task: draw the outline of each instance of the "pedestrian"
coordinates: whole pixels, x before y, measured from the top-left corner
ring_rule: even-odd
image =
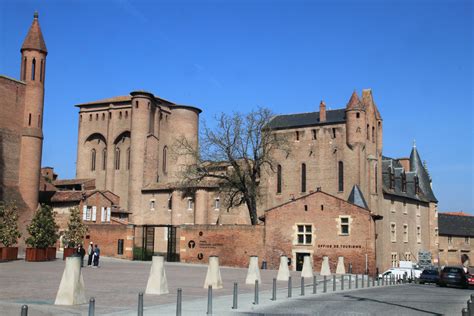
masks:
[[[89,268],[92,264],[92,262],[94,251],[93,246],[93,242],[90,242],[89,246],[88,247],[88,253],[87,251],[88,257],[88,266]]]
[[[96,243],[94,251],[94,267],[98,268],[99,266],[100,253],[100,249]]]
[[[84,265],[85,250],[82,245],[83,244],[79,244],[77,249],[77,253],[80,255],[81,259],[81,267],[85,266]]]

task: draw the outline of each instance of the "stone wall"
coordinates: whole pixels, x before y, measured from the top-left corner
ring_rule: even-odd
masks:
[[[86,249],[90,241],[98,245],[101,250],[101,255],[110,257],[114,257],[132,260],[133,258],[134,226],[132,225],[120,224],[116,225],[98,224],[89,224],[88,226],[89,230],[84,243]],[[123,249],[123,254],[118,254],[118,242],[121,238],[124,242]]]

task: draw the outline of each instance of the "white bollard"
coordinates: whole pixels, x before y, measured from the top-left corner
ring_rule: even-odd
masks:
[[[261,284],[261,280],[259,268],[258,263],[258,256],[250,256],[248,271],[246,279],[246,284],[249,284],[254,285],[256,280],[260,284]]]
[[[305,256],[304,259],[303,266],[301,274],[301,277],[305,277],[312,278],[314,274],[313,275],[313,270],[310,258],[310,256]]]
[[[219,289],[223,288],[223,286],[219,265],[219,257],[217,256],[210,256],[209,259],[209,264],[207,273],[206,278],[204,284],[204,289],[208,289],[209,285],[211,285],[213,289]]]
[[[153,256],[149,277],[146,289],[144,294],[155,294],[159,295],[164,294],[168,294],[169,292],[168,288],[167,279],[164,267],[164,256]]]
[[[77,256],[66,257],[66,262],[65,267],[55,301],[54,305],[78,305],[87,303],[85,292],[84,282],[81,270],[81,257]]]
[[[346,272],[345,273],[344,257],[340,256],[339,258],[338,256],[338,262],[336,270],[336,274],[345,274]]]
[[[323,260],[320,273],[321,276],[327,276],[331,275],[330,267],[329,265],[329,261],[327,256],[325,256],[324,255]]]
[[[288,264],[288,260],[287,256],[281,256],[280,259],[280,264],[278,272],[277,279],[279,281],[288,281],[290,274]]]

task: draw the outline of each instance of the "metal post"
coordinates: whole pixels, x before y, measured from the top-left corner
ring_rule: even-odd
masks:
[[[358,289],[358,276],[356,273],[355,278],[355,288]]]
[[[276,278],[273,278],[272,296],[271,300],[274,301],[276,300]]]
[[[351,281],[352,276],[353,275],[349,274],[349,283],[348,288],[351,289],[352,288]]]
[[[291,298],[292,296],[292,278],[293,277],[289,276],[288,283],[288,298]]]
[[[209,285],[208,290],[208,298],[207,309],[207,313],[205,314],[209,315],[212,315],[212,285]]]
[[[467,301],[467,309],[469,313],[469,316],[474,316],[474,294],[471,294],[471,298]]]
[[[375,278],[376,277],[372,278],[372,286],[375,287]]]
[[[26,305],[22,305],[21,310],[21,316],[27,316],[28,314],[28,306]]]
[[[301,277],[301,291],[300,295],[303,296],[305,295],[304,290],[304,277]]]
[[[317,277],[315,276],[313,276],[313,294],[316,294],[317,292]]]
[[[183,289],[179,288],[177,290],[177,303],[176,312],[176,316],[181,316],[182,310],[182,290]]]
[[[371,276],[367,275],[367,288],[371,287],[370,286],[370,277]]]
[[[364,274],[362,274],[361,277],[361,288],[364,288]]]
[[[377,277],[377,286],[380,286],[380,277]]]
[[[336,275],[333,275],[333,292],[336,291]]]
[[[94,316],[95,314],[95,298],[93,297],[91,297],[89,301],[89,311],[88,315],[90,316]]]
[[[138,311],[137,315],[139,316],[143,316],[143,294],[141,291],[138,295]]]
[[[238,283],[234,283],[233,292],[233,304],[232,309],[237,309],[238,307]]]
[[[259,304],[259,287],[258,280],[255,280],[255,285],[254,300],[254,304],[257,305]]]
[[[469,313],[468,309],[467,308],[463,308],[462,311],[462,316],[470,316]]]
[[[324,276],[323,285],[323,292],[326,293],[327,291],[327,276]]]
[[[341,287],[340,285],[341,290],[344,290],[344,275],[341,275]]]

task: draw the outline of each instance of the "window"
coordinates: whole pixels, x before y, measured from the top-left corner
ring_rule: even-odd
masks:
[[[417,207],[416,212],[417,217],[420,217],[421,215],[420,206],[417,202],[417,206],[415,207]]]
[[[394,213],[396,212],[395,203],[394,199],[392,197],[391,200],[391,212]]]
[[[378,192],[378,179],[377,175],[378,171],[377,167],[377,163],[375,163],[374,170],[374,175],[375,191],[376,195]]]
[[[317,133],[316,129],[313,129],[312,132],[312,139],[315,140],[317,139]]]
[[[372,142],[375,143],[375,128],[376,127],[372,126]]]
[[[139,102],[137,100],[135,103],[136,108],[140,107],[139,106]]]
[[[41,60],[40,67],[40,82],[44,81],[43,80],[43,70],[44,64],[43,60]]]
[[[168,210],[171,211],[173,206],[173,198],[172,193],[171,193],[168,198]]]
[[[406,201],[404,201],[403,204],[403,213],[406,214],[408,213],[408,210]]]
[[[356,116],[357,119],[360,118],[360,113],[358,112],[357,111]]]
[[[421,243],[421,226],[417,226],[417,243]]]
[[[470,237],[465,237],[464,243],[467,245],[471,244],[470,243]]]
[[[150,210],[154,210],[155,208],[155,200],[150,200]]]
[[[350,233],[350,227],[349,229],[350,223],[350,217],[341,217],[339,218],[340,222],[340,235],[349,235]]]
[[[90,114],[89,117],[89,121],[92,121],[92,114]]]
[[[408,241],[408,224],[404,224],[403,227],[404,228],[403,235],[404,242],[407,243]]]
[[[297,225],[297,240],[298,244],[309,245],[313,244],[312,243],[312,225]]]
[[[296,131],[295,135],[296,137],[296,141],[299,141],[300,139],[299,131]]]
[[[127,170],[131,169],[130,168],[131,160],[131,152],[129,147],[127,150],[127,160],[126,164],[127,166]]]
[[[420,192],[419,184],[419,180],[418,176],[415,176],[414,179],[415,190],[415,194],[419,194]]]
[[[367,124],[366,134],[367,136],[367,140],[370,140],[370,136],[369,132],[370,128],[369,124]]]
[[[27,63],[27,59],[25,56],[23,64],[23,73],[22,77],[24,77],[21,79],[26,80],[26,73]]]
[[[391,255],[391,259],[392,267],[398,267],[398,254],[396,252],[392,252]]]
[[[115,170],[119,170],[120,168],[120,149],[118,148],[116,148],[115,153],[115,160],[114,158],[115,164]]]
[[[122,119],[122,111],[119,111],[119,119]]]
[[[338,190],[339,192],[343,192],[344,190],[344,176],[343,163],[344,162],[340,161],[338,163]]]
[[[404,171],[401,175],[402,183],[402,192],[406,192],[407,187],[406,176],[405,172]]]
[[[31,113],[29,113],[28,126],[31,126],[32,117]]]
[[[125,117],[127,120],[128,116],[128,111],[125,111]]]
[[[34,57],[32,61],[32,65],[31,80],[35,81],[33,80],[35,80],[35,75],[36,61]]]
[[[163,173],[166,173],[167,171],[167,147],[166,145],[163,149],[163,154],[162,165],[162,169]]]
[[[282,192],[282,169],[281,165],[278,165],[277,168],[277,194]]]
[[[448,241],[448,245],[452,245],[452,236],[448,236],[447,241]]]
[[[332,128],[332,138],[335,139],[336,137],[336,128]]]
[[[390,189],[394,189],[394,184],[395,182],[394,175],[393,171],[391,167],[390,166],[388,170],[389,172],[389,185]]]
[[[390,232],[391,242],[396,242],[396,225],[395,223],[391,223],[390,226]]]
[[[439,244],[439,240],[438,236],[439,236],[438,228],[437,227],[434,229],[435,235],[435,244]]]
[[[220,198],[215,198],[214,203],[214,209],[216,210],[220,210]]]
[[[107,160],[107,150],[108,149],[104,148],[102,154],[102,170],[106,170]]]
[[[301,192],[306,192],[306,165],[304,162],[301,166]]]
[[[112,117],[112,113],[110,111],[109,113],[109,119],[113,118]]]
[[[193,210],[194,208],[194,202],[192,197],[188,197],[187,200],[187,206],[188,210]]]
[[[407,261],[411,261],[411,253],[409,252],[405,252],[405,260]]]
[[[106,120],[105,119],[105,113],[102,113],[102,121]]]
[[[92,149],[91,154],[91,171],[95,171],[96,167],[96,150],[94,149]]]
[[[99,114],[96,114],[96,122],[99,118]]]

